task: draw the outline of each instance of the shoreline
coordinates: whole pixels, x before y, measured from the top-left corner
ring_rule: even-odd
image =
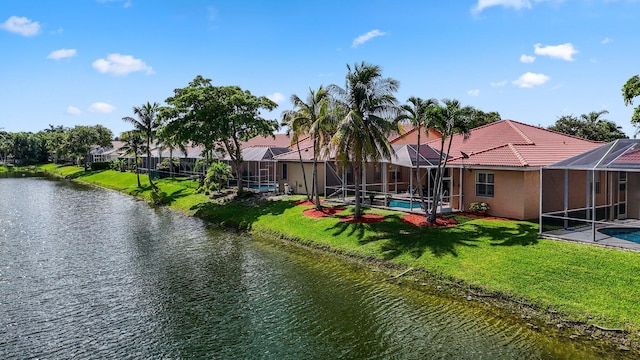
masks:
[[[417,290],[452,297],[461,300],[478,302],[505,314],[517,315],[521,317],[524,325],[536,330],[541,329],[565,338],[569,341],[587,341],[592,345],[605,351],[615,351],[621,356],[640,355],[640,345],[637,334],[621,329],[608,328],[592,323],[568,317],[550,306],[545,309],[526,300],[497,291],[488,291],[479,286],[474,286],[464,281],[423,269],[399,265],[373,257],[369,257],[325,244],[319,243],[279,231],[276,226],[267,231],[262,228],[257,231],[249,228],[242,221],[214,222],[207,214],[189,211],[169,205],[165,207],[199,218],[208,223],[222,229],[244,232],[254,237],[260,237],[282,242],[314,251],[331,254],[349,261],[354,261],[365,266],[373,271],[381,271],[400,286],[409,286]],[[66,176],[43,169],[39,169],[46,174],[84,184],[121,192],[151,202],[150,198],[79,179],[70,179]]]

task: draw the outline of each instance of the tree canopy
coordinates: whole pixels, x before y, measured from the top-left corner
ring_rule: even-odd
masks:
[[[352,67],[348,65],[344,89],[334,84],[329,87],[338,100],[337,104],[342,115],[339,121],[334,139],[337,149],[337,157],[342,165],[352,165],[355,183],[356,195],[354,218],[359,218],[361,214],[361,181],[364,165],[369,162],[375,162],[381,159],[390,159],[394,151],[388,140],[388,136],[392,131],[399,132],[399,125],[395,120],[400,113],[395,94],[399,86],[398,80],[383,77],[379,66],[363,62]]]
[[[237,86],[213,86],[210,80],[198,75],[187,87],[174,90],[174,95],[165,100],[169,107],[161,109],[161,117],[168,120],[165,131],[175,134],[176,138],[183,142],[191,142],[202,145],[209,152],[219,148],[225,151],[231,160],[238,180],[238,192],[243,191],[241,171],[242,157],[240,146],[242,142],[256,136],[272,136],[279,127],[278,121],[266,119],[261,116],[261,110],[274,110],[278,104],[263,96],[257,97]]]
[[[628,80],[622,88],[622,92],[623,98],[625,105],[633,105],[633,100],[640,95],[640,78],[637,74]],[[640,105],[634,108],[634,112],[630,121],[633,126],[637,128],[634,134],[634,139],[640,130]]]
[[[565,115],[558,118],[554,125],[548,127],[548,129],[570,135],[575,136],[594,141],[600,141],[607,142],[622,138],[627,138],[626,134],[622,131],[620,126],[617,125],[612,121],[600,118],[604,115],[609,113],[606,109],[597,112],[593,111],[587,114],[583,114],[578,117],[571,115]]]

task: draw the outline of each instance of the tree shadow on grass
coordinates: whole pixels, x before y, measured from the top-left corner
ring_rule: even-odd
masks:
[[[488,226],[484,226],[481,224],[467,224],[466,227],[469,228],[469,233],[478,237],[486,237],[490,242],[491,246],[525,246],[536,245],[538,242],[538,233],[537,229],[533,223],[525,223],[519,222],[514,224],[516,227],[506,226],[500,226],[496,227]]]
[[[384,222],[369,224],[339,222],[326,230],[333,230],[334,237],[341,234],[355,235],[358,239],[360,245],[365,245],[371,243],[382,242],[380,248],[384,260],[390,260],[406,254],[416,259],[422,256],[425,251],[430,251],[434,256],[439,257],[447,255],[457,256],[456,248],[460,246],[478,246],[472,243],[478,241],[465,236],[453,228],[436,228],[418,227],[401,221],[402,214],[387,215]]]

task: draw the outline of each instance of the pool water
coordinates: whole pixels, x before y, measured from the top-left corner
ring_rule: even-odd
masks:
[[[610,236],[640,244],[640,228],[632,228],[612,227],[600,229],[599,230],[600,233]]]
[[[411,204],[412,203],[408,201],[398,200],[390,200],[388,206],[391,207],[396,207],[410,209],[420,209],[421,207],[420,202],[416,201]]]

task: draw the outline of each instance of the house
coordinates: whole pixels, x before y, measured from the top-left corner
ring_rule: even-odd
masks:
[[[467,209],[472,202],[484,202],[488,204],[492,215],[516,219],[533,219],[539,217],[540,191],[540,168],[599,147],[602,143],[571,136],[511,120],[501,120],[471,130],[470,136],[455,135],[452,140],[450,154],[451,158],[447,166],[451,172],[450,192],[454,208]],[[440,141],[436,140],[426,143],[434,148],[439,149]]]
[[[544,167],[541,172],[542,177],[540,219],[540,232],[559,237],[590,241],[608,241],[606,234],[601,233],[601,229],[613,226],[618,227],[632,226],[637,229],[640,223],[640,140],[630,139],[618,139],[577,155]],[[588,231],[576,231],[585,229]]]

